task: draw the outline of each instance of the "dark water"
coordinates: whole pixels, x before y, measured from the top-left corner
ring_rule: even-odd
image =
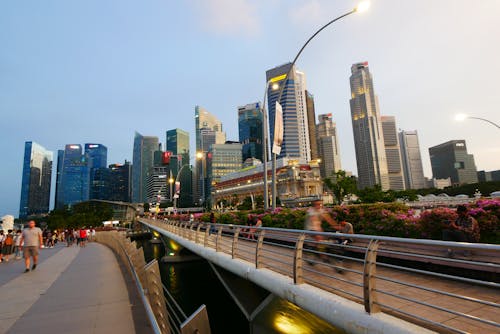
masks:
[[[164,284],[179,304],[188,317],[204,303],[207,308],[212,333],[261,333],[265,334],[276,333],[299,333],[303,334],[330,333],[343,333],[317,317],[289,302],[280,298],[274,298],[254,319],[251,324],[246,318],[218,278],[208,262],[204,260],[178,263],[164,263],[159,260],[165,255],[164,244],[153,244],[146,240],[137,240],[138,244],[143,246],[147,262],[155,258],[159,261],[161,276]]]

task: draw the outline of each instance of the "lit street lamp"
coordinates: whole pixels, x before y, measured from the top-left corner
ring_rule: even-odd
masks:
[[[494,126],[499,129],[500,129],[500,126],[492,121],[489,120],[484,118],[469,116],[465,114],[458,114],[455,116],[455,120],[458,121],[464,121],[467,119],[474,119],[483,121],[488,123]]]
[[[322,31],[329,26],[335,22],[353,13],[366,11],[370,5],[369,1],[361,1],[355,8],[348,12],[335,18],[324,25],[313,34],[304,44],[299,51],[295,57],[292,62],[289,70],[285,77],[282,79],[283,83],[280,87],[280,91],[278,97],[276,101],[280,103],[285,86],[286,82],[290,76],[296,62],[302,52],[312,39],[318,35]],[[273,211],[276,207],[276,155],[277,154],[273,153],[272,166],[272,205]]]
[[[202,152],[198,152],[196,153],[196,157],[199,161],[200,159],[201,171],[200,169],[202,187],[202,191],[200,204],[203,204],[205,199],[205,180],[203,164],[204,164],[204,153]]]

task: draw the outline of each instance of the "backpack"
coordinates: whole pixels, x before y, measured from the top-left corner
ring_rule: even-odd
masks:
[[[4,244],[7,246],[12,246],[13,244],[13,238],[11,234],[8,234],[6,237]]]

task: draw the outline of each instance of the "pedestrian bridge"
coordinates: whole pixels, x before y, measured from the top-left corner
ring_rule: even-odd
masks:
[[[227,225],[179,222],[139,218],[142,224],[212,263],[246,279],[318,316],[349,333],[500,333],[500,286],[498,278],[500,271],[500,245],[458,243],[430,240],[383,237],[363,235],[350,235],[354,242],[349,245],[339,245],[335,241],[348,235],[268,228],[252,228]],[[455,255],[452,259],[446,255],[449,248],[454,249]]]

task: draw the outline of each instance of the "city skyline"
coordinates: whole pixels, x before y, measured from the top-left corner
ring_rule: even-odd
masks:
[[[290,60],[304,40],[323,23],[353,7],[355,2],[306,1],[301,3],[232,1],[221,10],[224,1],[190,2],[179,4],[152,4],[148,7],[125,2],[102,6],[98,1],[74,4],[55,1],[55,5],[4,3],[0,5],[0,41],[7,51],[0,55],[0,86],[2,93],[0,108],[6,127],[2,133],[0,148],[5,155],[0,174],[6,192],[1,198],[0,214],[16,213],[20,197],[23,142],[33,140],[54,152],[68,142],[100,142],[109,147],[108,160],[113,163],[133,159],[131,150],[134,131],[163,137],[164,131],[175,126],[188,131],[193,136],[192,108],[199,103],[221,118],[229,139],[237,140],[236,106],[249,102],[261,100],[265,82],[265,70]],[[469,152],[474,154],[478,170],[498,170],[497,129],[470,119],[462,124],[453,122],[453,114],[461,112],[497,121],[499,97],[484,93],[484,87],[494,87],[500,68],[498,63],[499,49],[488,36],[500,34],[495,15],[500,9],[499,2],[486,0],[472,5],[466,1],[403,3],[396,1],[377,1],[365,14],[352,16],[327,31],[311,44],[297,65],[307,74],[307,85],[314,94],[316,114],[334,113],[337,125],[343,169],[356,171],[349,113],[349,66],[355,62],[368,60],[376,80],[377,94],[381,97],[381,114],[396,116],[399,129],[418,130],[425,175],[431,177],[428,148],[448,140],[466,139]],[[276,24],[289,28],[279,39],[274,34],[267,34]],[[174,36],[168,32],[186,22],[196,22]],[[243,20],[232,20],[240,10],[246,13]],[[473,8],[477,15],[468,15]],[[274,52],[263,52],[263,47]]]

